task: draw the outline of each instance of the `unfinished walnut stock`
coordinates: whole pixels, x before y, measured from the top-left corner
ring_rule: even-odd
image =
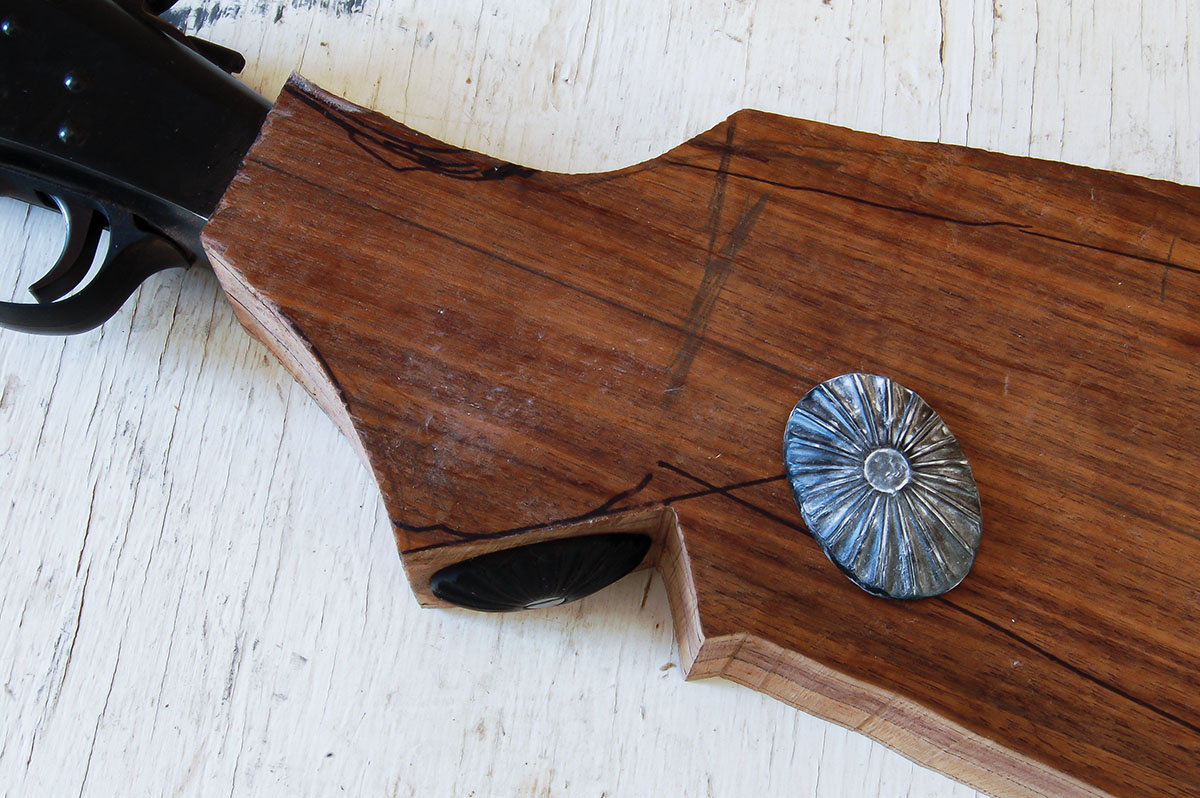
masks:
[[[377,477],[414,592],[423,604],[437,605],[429,581],[437,570],[481,554],[545,540],[602,532],[641,532],[654,539],[644,564],[660,568],[670,594],[683,669],[692,677],[723,675],[862,732],[994,795],[1200,796],[1200,512],[1197,508],[1200,295],[1200,190],[1133,177],[941,145],[910,143],[747,110],[645,165],[606,174],[565,176],[528,170],[448,147],[297,81],[287,87],[204,236],[212,261],[244,324],[276,354],[336,420]],[[983,506],[983,544],[970,576],[949,595],[916,602],[881,601],[848,582],[806,536],[783,473],[781,434],[794,402],[821,380],[852,370],[886,375],[921,393],[953,429],[974,470]]]

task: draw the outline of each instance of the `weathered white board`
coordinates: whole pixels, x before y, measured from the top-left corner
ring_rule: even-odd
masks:
[[[873,742],[730,683],[683,683],[674,667],[669,614],[662,586],[644,572],[577,604],[510,617],[418,609],[409,593],[372,479],[314,404],[237,325],[209,273],[196,270],[158,275],[103,329],[67,340],[0,332],[0,788],[4,795],[121,795],[710,796],[973,796],[975,792],[911,763]],[[190,0],[171,13],[194,33],[240,49],[249,60],[245,81],[272,96],[294,68],[329,89],[453,143],[542,168],[591,172],[658,155],[745,105],[903,137],[967,144],[1198,184],[1200,180],[1200,8],[1191,0],[962,0],[596,0],[589,2],[442,0]],[[58,216],[0,200],[0,298],[17,298],[51,261],[62,238]]]

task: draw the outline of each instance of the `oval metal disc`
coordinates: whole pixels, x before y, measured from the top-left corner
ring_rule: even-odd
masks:
[[[968,463],[958,443],[938,414],[917,394],[885,377],[855,373],[840,376],[818,385],[799,401],[788,420],[783,454],[795,498],[806,524],[828,557],[859,586],[876,595],[901,599],[926,598],[944,593],[959,584],[972,566],[981,539],[980,497]]]

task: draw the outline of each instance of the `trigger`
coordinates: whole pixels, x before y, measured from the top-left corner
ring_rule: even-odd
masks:
[[[108,259],[96,276],[84,289],[65,299],[44,304],[0,302],[0,327],[31,333],[61,335],[87,331],[100,325],[114,314],[143,281],[153,274],[167,269],[188,266],[188,260],[175,244],[165,237],[153,235],[135,242]]]
[[[28,289],[39,303],[51,302],[59,299],[78,286],[87,274],[93,263],[101,234],[107,225],[105,217],[93,209],[77,201],[64,200],[54,196],[54,201],[65,220],[67,231],[64,247],[57,261],[45,275]]]

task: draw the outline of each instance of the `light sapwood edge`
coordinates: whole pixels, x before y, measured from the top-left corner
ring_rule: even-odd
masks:
[[[772,697],[809,714],[863,734],[923,766],[930,767],[983,792],[1014,798],[1111,798],[1110,794],[985,738],[915,702],[852,677],[763,638],[744,633],[706,637],[686,545],[686,531],[676,512],[670,507],[663,517],[664,527],[658,569],[663,578],[672,613],[681,669],[688,681],[720,677]]]
[[[1096,789],[1043,764],[990,741],[945,718],[924,709],[917,704],[841,674],[810,659],[752,635],[703,640],[699,657],[705,657],[710,648],[724,652],[703,663],[713,673],[687,674],[689,680],[717,675],[775,698],[805,712],[866,735],[919,764],[930,767],[983,792],[1017,798],[1100,798],[1112,795]]]
[[[223,249],[206,243],[206,251],[215,274],[229,300],[237,318],[250,335],[264,345],[317,403],[338,428],[367,468],[371,469],[370,459],[351,420],[342,395],[317,352],[295,325],[282,314],[277,306],[255,291],[225,259]]]

